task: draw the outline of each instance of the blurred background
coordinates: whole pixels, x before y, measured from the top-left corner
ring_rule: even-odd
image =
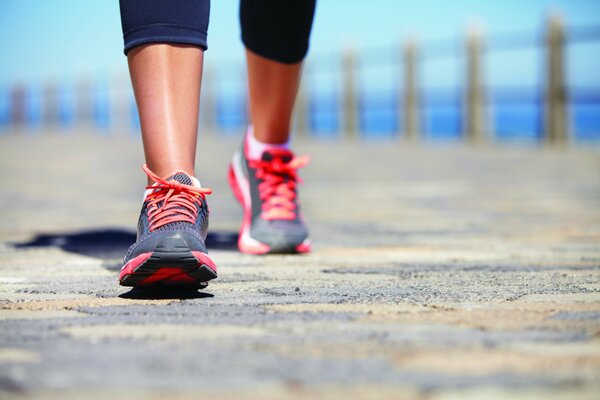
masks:
[[[593,0],[515,0],[493,1],[457,0],[453,2],[388,0],[357,1],[318,0],[312,39],[297,110],[296,128],[302,134],[323,139],[357,136],[375,141],[402,137],[432,141],[513,142],[533,144],[549,143],[599,147],[600,133],[600,2]],[[123,52],[118,1],[36,0],[0,0],[0,135],[19,130],[41,134],[50,130],[78,132],[82,127],[105,135],[138,135],[139,125]],[[240,135],[246,122],[244,59],[239,30],[237,0],[216,0],[212,4],[202,97],[200,130],[226,135]]]

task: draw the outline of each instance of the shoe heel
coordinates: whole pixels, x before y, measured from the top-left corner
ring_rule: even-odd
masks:
[[[233,165],[232,163],[229,164],[228,175],[228,179],[230,187],[234,196],[239,203],[243,206],[244,202],[243,201],[243,196],[240,188],[237,182]]]

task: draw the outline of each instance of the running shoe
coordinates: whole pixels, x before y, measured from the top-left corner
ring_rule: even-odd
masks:
[[[205,287],[208,281],[217,278],[217,270],[213,261],[209,258],[205,244],[208,226],[208,207],[205,196],[212,193],[210,189],[200,187],[197,180],[184,172],[178,171],[166,179],[159,178],[145,164],[142,169],[155,184],[147,187],[148,191],[143,203],[138,223],[137,240],[129,249],[124,259],[124,264],[120,273],[119,281],[122,286],[151,287]]]
[[[255,254],[280,253],[305,253],[310,251],[311,245],[306,226],[301,215],[297,192],[297,188],[299,181],[297,170],[308,163],[308,157],[295,157],[291,151],[283,149],[277,149],[267,150],[263,152],[261,159],[247,159],[245,148],[235,154],[229,166],[229,183],[235,196],[242,206],[244,211],[243,221],[238,240],[238,246],[241,252]]]

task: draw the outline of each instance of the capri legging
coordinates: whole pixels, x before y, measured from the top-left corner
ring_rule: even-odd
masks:
[[[240,0],[240,19],[243,43],[250,51],[269,59],[288,64],[300,62],[305,56],[308,50],[309,40],[316,0]],[[126,53],[132,48],[143,44],[154,43],[174,43],[194,45],[206,49],[210,7],[210,0],[120,0],[121,19]]]

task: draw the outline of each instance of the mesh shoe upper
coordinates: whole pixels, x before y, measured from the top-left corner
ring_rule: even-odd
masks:
[[[268,150],[263,153],[261,160],[252,160],[242,157],[249,184],[250,191],[252,220],[250,230],[250,237],[270,246],[271,251],[291,251],[308,237],[308,232],[303,222],[297,194],[297,185],[299,181],[297,174],[297,169],[305,165],[308,161],[307,157],[296,158],[290,150]]]
[[[178,172],[165,179],[159,178],[144,165],[144,171],[157,183],[146,188],[152,190],[145,198],[138,221],[137,240],[129,249],[125,257],[124,262],[142,253],[152,251],[158,242],[167,235],[181,237],[191,250],[207,252],[204,242],[206,238],[208,227],[208,206],[204,195],[212,193],[210,189],[194,186],[192,178],[184,172]]]

